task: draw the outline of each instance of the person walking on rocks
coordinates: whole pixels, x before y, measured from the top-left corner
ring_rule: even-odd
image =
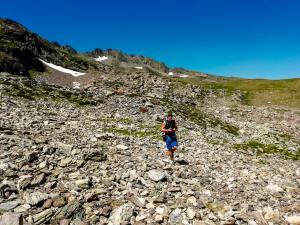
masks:
[[[178,146],[177,138],[176,135],[175,131],[177,131],[177,126],[176,122],[173,118],[172,112],[170,110],[167,115],[167,117],[163,122],[161,126],[161,131],[163,134],[163,139],[166,144],[166,147],[167,149],[165,153],[166,153],[166,155],[170,157],[170,160],[174,161],[174,153],[176,150]]]

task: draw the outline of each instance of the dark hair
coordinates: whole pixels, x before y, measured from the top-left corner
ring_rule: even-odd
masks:
[[[170,116],[172,116],[172,111],[169,111],[167,115]]]

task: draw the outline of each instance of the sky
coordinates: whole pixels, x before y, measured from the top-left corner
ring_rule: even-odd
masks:
[[[251,78],[282,79],[300,77],[300,1],[296,0],[71,0],[0,0],[0,17],[15,20],[48,40],[70,45],[80,52],[90,51],[96,48],[105,49],[109,48],[121,50],[127,53],[147,56],[166,63],[169,67],[178,67],[226,76],[235,76]]]

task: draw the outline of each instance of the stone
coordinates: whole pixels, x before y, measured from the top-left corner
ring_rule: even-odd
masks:
[[[139,177],[136,171],[137,170],[130,170],[129,173],[129,177],[130,181],[134,181]]]
[[[139,207],[144,207],[146,203],[145,200],[145,199],[137,197],[136,195],[133,195],[128,198],[129,200],[130,201],[135,205]]]
[[[61,167],[65,167],[69,165],[72,161],[72,158],[65,158],[60,161],[60,165]]]
[[[188,207],[186,211],[186,213],[188,217],[190,220],[194,219],[194,218],[196,214],[195,210],[193,209],[194,208]]]
[[[37,186],[41,184],[45,181],[45,175],[46,174],[42,173],[40,174],[35,177],[34,178],[31,183],[30,186],[34,187]]]
[[[32,219],[33,219],[33,223],[38,225],[42,224],[46,224],[46,222],[47,222],[51,219],[55,212],[55,210],[53,209],[47,209],[43,211],[34,215]]]
[[[182,212],[181,209],[177,208],[174,210],[173,210],[169,216],[169,224],[172,225],[182,225],[182,220],[183,220],[182,216]]]
[[[268,184],[270,185],[266,186],[266,189],[270,191],[272,193],[284,192],[283,191],[283,190],[280,186],[272,184]]]
[[[148,217],[147,216],[146,214],[145,214],[140,214],[136,216],[136,221],[138,222],[143,220]]]
[[[61,142],[57,142],[56,145],[56,146],[58,149],[60,151],[65,154],[67,154],[71,153],[72,149],[73,149],[73,145],[69,144],[66,144]]]
[[[154,209],[155,207],[155,205],[151,202],[150,202],[146,204],[146,208],[149,209]]]
[[[51,207],[53,203],[53,200],[51,199],[47,199],[43,204],[42,208],[45,209],[47,209]]]
[[[134,206],[131,204],[125,204],[121,206],[112,211],[111,216],[110,216],[108,221],[108,225],[120,225],[126,222],[129,222],[131,217],[133,216],[134,210]]]
[[[278,209],[274,210],[270,207],[265,207],[264,209],[263,207],[264,217],[267,221],[270,220],[275,220],[279,219],[280,215],[278,210],[276,210]]]
[[[40,192],[36,191],[38,192],[30,193],[26,191],[25,193],[24,191],[23,198],[27,204],[30,204],[32,206],[36,205],[42,202],[47,199],[48,199],[48,194]]]
[[[18,199],[16,200],[10,201],[2,203],[0,203],[0,210],[7,211],[13,210],[15,208],[22,203],[22,200]]]
[[[187,204],[191,206],[196,206],[194,207],[198,206],[198,204],[197,200],[195,196],[192,196],[187,199]]]
[[[47,138],[42,136],[37,136],[39,137],[35,137],[34,140],[36,144],[42,144],[47,143]]]
[[[99,215],[107,217],[109,216],[112,210],[111,206],[104,206],[103,209],[102,207],[100,211],[99,209]]]
[[[0,160],[0,170],[3,170],[4,171],[8,169],[9,168],[9,164],[4,162]]]
[[[214,225],[214,223],[207,223],[203,221],[199,220],[193,220],[193,225]]]
[[[14,212],[18,213],[22,213],[27,211],[32,207],[28,204],[25,204],[17,206],[14,210]]]
[[[66,203],[66,201],[64,197],[60,197],[56,199],[54,199],[53,204],[54,207],[61,207],[65,205]]]
[[[165,207],[158,207],[155,209],[156,213],[160,214],[164,214],[166,212]]]
[[[42,161],[44,162],[41,162],[38,166],[39,169],[43,169],[47,167],[47,161]]]
[[[75,185],[80,189],[86,189],[90,187],[91,186],[91,182],[90,178],[86,178],[84,179],[80,179],[75,181]]]
[[[234,218],[227,218],[223,223],[222,221],[222,225],[235,225],[237,220]]]
[[[23,177],[22,175],[18,181],[18,184],[17,185],[19,190],[24,190],[28,187],[29,187],[32,181],[32,175],[24,175]]]
[[[124,145],[120,145],[122,144],[116,146],[117,151],[118,150],[125,151],[123,150],[127,150],[130,148]]]
[[[62,219],[61,221],[60,219],[59,225],[69,225],[70,224],[70,220],[66,219]]]
[[[68,204],[61,208],[55,213],[55,217],[59,219],[69,218],[78,219],[80,220],[84,218],[85,213],[81,203],[80,203],[76,200],[72,201],[71,200]]]
[[[0,225],[23,225],[23,218],[22,214],[16,213],[8,212],[1,215],[0,216]]]
[[[156,182],[161,181],[166,178],[166,174],[164,172],[157,170],[153,169],[153,170],[148,171],[148,175],[150,179]]]
[[[163,216],[161,215],[155,215],[155,222],[158,222],[159,223],[163,221]]]
[[[57,148],[53,146],[45,145],[43,148],[43,153],[47,155],[52,155],[56,152]]]
[[[32,163],[34,161],[38,159],[38,153],[36,152],[26,152],[25,155],[26,160],[28,163]]]
[[[99,195],[105,195],[107,192],[107,190],[101,188],[98,188],[94,189],[90,189],[89,192],[84,195],[84,196],[86,200],[86,201],[90,202],[88,201],[94,201],[98,199]]]
[[[94,150],[84,153],[83,158],[86,161],[94,161],[98,162],[105,161],[107,159],[107,155],[104,151],[103,149],[96,149],[98,150]]]
[[[299,215],[295,215],[287,216],[285,218],[288,223],[292,225],[299,225],[300,223],[300,213]]]

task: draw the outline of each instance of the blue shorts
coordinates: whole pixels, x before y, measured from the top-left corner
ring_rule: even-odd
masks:
[[[164,138],[164,140],[166,144],[167,149],[170,150],[174,147],[177,147],[178,145],[178,144],[177,140],[176,135],[170,136],[166,135]]]

